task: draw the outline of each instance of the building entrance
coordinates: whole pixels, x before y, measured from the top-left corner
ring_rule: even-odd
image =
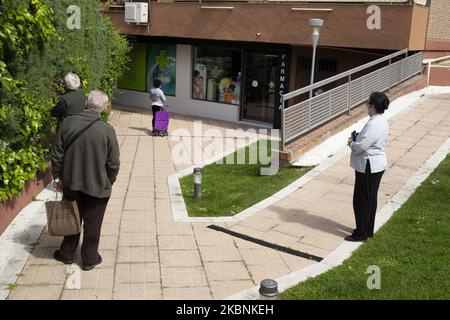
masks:
[[[269,54],[246,52],[244,55],[244,63],[243,68],[244,73],[242,113],[242,119],[246,120],[263,122],[272,124],[274,119],[274,113],[277,101],[277,76],[279,73],[279,55],[275,54]]]

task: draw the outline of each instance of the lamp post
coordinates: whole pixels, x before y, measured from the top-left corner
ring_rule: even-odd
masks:
[[[313,30],[312,37],[313,53],[312,58],[311,73],[311,77],[310,84],[311,86],[314,82],[315,58],[316,60],[316,50],[320,35],[320,31],[323,26],[325,20],[321,19],[310,19],[309,21],[309,25],[311,26]],[[311,88],[309,97],[311,100],[313,92]]]

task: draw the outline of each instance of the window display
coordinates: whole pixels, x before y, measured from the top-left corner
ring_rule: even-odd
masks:
[[[148,48],[148,75],[147,86],[148,84],[147,92],[151,89],[154,79],[160,79],[162,84],[161,88],[166,95],[175,96],[176,92],[176,46],[174,45],[150,44]]]
[[[241,76],[241,64],[242,52],[239,50],[233,50],[217,48],[194,47],[194,66],[192,84],[192,98],[196,99],[222,103],[240,105]]]

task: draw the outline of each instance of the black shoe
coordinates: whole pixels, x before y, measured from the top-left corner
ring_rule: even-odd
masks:
[[[61,252],[60,250],[56,250],[53,255],[54,259],[58,261],[63,262],[65,264],[72,264],[73,262],[73,260],[67,259],[66,260],[63,256],[62,258]]]
[[[89,265],[85,264],[82,265],[82,270],[87,271],[94,269],[94,267],[102,263],[102,258],[99,254],[97,262],[93,264]]]
[[[345,239],[346,241],[355,242],[363,242],[367,241],[367,237],[360,237],[352,235],[348,235],[350,236],[346,236]]]

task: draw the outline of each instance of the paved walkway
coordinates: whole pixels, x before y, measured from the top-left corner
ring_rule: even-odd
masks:
[[[32,253],[17,282],[17,288],[10,294],[9,299],[221,299],[253,287],[265,278],[276,278],[298,270],[314,262],[306,259],[271,249],[206,228],[208,224],[173,223],[166,177],[189,165],[174,166],[171,157],[171,149],[177,144],[166,138],[148,136],[150,114],[115,111],[111,120],[119,137],[122,165],[105,217],[100,248],[104,263],[92,271],[82,273],[81,290],[65,290],[68,267],[52,259],[52,253],[59,246],[60,240],[43,233],[37,246]],[[349,158],[345,156],[298,191],[242,222],[216,225],[260,239],[318,256],[325,257],[342,243],[343,239],[354,227],[352,200],[354,174],[348,166]],[[392,122],[386,150],[390,166],[383,178],[380,190],[379,207],[386,203],[450,135],[450,95],[434,95]],[[171,133],[177,128],[193,129],[193,118],[178,116],[171,121]],[[222,131],[235,127],[216,121],[207,120],[203,122],[204,129],[217,128]]]

